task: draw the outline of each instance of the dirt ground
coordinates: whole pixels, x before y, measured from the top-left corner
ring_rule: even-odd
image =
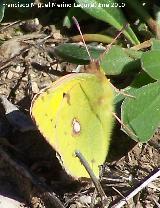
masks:
[[[73,70],[76,66],[65,63],[59,63],[56,58],[51,58],[48,53],[58,44],[64,41],[64,37],[60,33],[53,25],[43,26],[35,19],[34,21],[18,22],[14,24],[2,24],[0,30],[0,39],[2,44],[0,48],[0,96],[4,95],[0,109],[0,208],[27,208],[31,207],[35,208],[66,207],[76,208],[79,207],[102,207],[100,198],[91,183],[73,181],[64,173],[59,164],[54,151],[36,129],[30,118],[29,111],[33,95],[39,92],[39,91],[64,74]],[[107,196],[108,204],[106,207],[111,207],[131,192],[143,182],[147,177],[151,177],[160,166],[160,133],[159,128],[148,144],[139,144],[132,141],[122,132],[119,130],[116,124],[115,129],[108,159],[103,168],[101,183],[104,190]],[[155,180],[149,184],[134,197],[129,200],[126,207],[135,207],[139,208],[144,207],[150,208],[155,207],[160,207],[160,178],[155,178]],[[16,115],[16,121],[12,109],[18,107],[21,113]]]

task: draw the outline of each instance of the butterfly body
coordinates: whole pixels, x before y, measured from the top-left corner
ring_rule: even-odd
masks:
[[[110,141],[110,136],[113,124],[113,118],[112,114],[113,110],[113,93],[109,82],[104,75],[99,72],[99,75],[95,73],[82,73],[66,75],[55,82],[48,88],[38,95],[35,98],[32,103],[31,110],[31,115],[40,131],[49,143],[56,151],[60,157],[61,163],[68,174],[77,179],[80,178],[89,178],[89,176],[83,165],[80,163],[79,159],[75,156],[75,152],[78,151],[84,156],[93,171],[98,178],[99,174],[99,165],[103,164],[107,155]]]

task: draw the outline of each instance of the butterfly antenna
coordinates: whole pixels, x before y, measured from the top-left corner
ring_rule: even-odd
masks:
[[[76,18],[73,16],[72,18],[77,28],[78,29],[82,39],[84,45],[88,54],[90,61],[92,61],[92,59],[89,51],[83,36],[80,26]]]
[[[104,53],[104,54],[109,51],[109,50],[113,44],[120,36],[123,32],[129,25],[129,23],[126,23],[123,27],[118,33],[116,36],[107,47]]]
[[[112,112],[114,113],[112,113],[115,118],[121,125],[126,132],[127,134],[131,136],[131,134],[133,138],[137,139],[137,135],[135,134],[134,133],[134,132],[127,127],[116,114],[117,113]]]

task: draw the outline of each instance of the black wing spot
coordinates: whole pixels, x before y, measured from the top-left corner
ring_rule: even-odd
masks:
[[[70,100],[70,94],[68,93],[63,92],[63,98],[66,98],[68,104],[71,105]]]

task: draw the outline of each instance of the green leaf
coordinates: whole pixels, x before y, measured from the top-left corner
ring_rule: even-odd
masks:
[[[114,75],[125,74],[136,72],[138,71],[140,67],[140,63],[139,59],[141,52],[138,56],[136,51],[136,53],[135,54],[127,49],[127,50],[124,49],[119,46],[113,46],[108,52],[101,57],[103,57],[100,63],[100,65],[105,74],[110,75]],[[54,54],[59,57],[65,61],[66,61],[77,64],[87,64],[91,61],[88,55],[85,47],[77,44],[70,43],[66,43],[58,46],[54,48]],[[88,46],[92,59],[98,59],[100,55],[104,52],[104,49],[96,48],[98,47]]]
[[[65,17],[63,21],[63,26],[68,27],[66,28],[70,28],[73,23],[72,17],[75,16],[76,16],[76,18],[78,21],[85,20],[89,18],[89,15],[86,13],[80,8],[77,8],[74,7],[70,8]]]
[[[4,4],[3,6],[4,2],[3,0],[0,2],[0,22],[1,22],[4,16],[5,7]]]
[[[114,75],[127,74],[130,72],[137,72],[140,67],[140,62],[138,58],[137,60],[137,53],[135,54],[135,58],[134,56],[134,52],[132,52],[132,57],[130,56],[129,51],[128,49],[126,52],[126,50],[119,46],[112,46],[112,47],[103,57],[100,64],[101,66],[101,67],[107,75]]]
[[[150,15],[147,11],[142,4],[143,3],[139,0],[133,0],[135,1],[127,0],[122,0],[122,2],[126,2],[128,6],[131,6],[132,8],[138,15],[140,17],[145,21],[154,32],[157,32],[157,28],[158,30],[160,29],[156,26],[158,26],[156,22]]]
[[[150,77],[145,71],[142,71],[138,74],[137,75],[133,81],[130,86],[132,88],[139,88],[145,85],[149,84],[156,81]]]
[[[114,40],[115,39],[110,36],[105,35],[101,34],[94,34],[88,33],[90,34],[83,34],[83,37],[86,42],[98,42],[108,44],[113,42]],[[82,40],[81,35],[78,35],[70,37],[71,41],[74,42],[80,42],[81,38]],[[117,42],[116,40],[115,43]]]
[[[152,39],[152,45],[151,50],[160,50],[160,40],[156,39]]]
[[[153,78],[153,79],[158,80],[160,79],[160,51],[158,50],[154,51],[148,51],[143,54],[141,58],[141,63],[143,70]]]
[[[127,97],[123,102],[121,110],[121,116],[122,122],[124,125],[122,129],[133,139],[137,141],[143,142],[147,142],[153,135],[156,129],[159,127],[160,123],[160,83],[158,80],[157,82],[146,85],[140,88],[133,91],[132,91],[131,95],[135,97],[136,98],[131,98]]]
[[[133,8],[136,13],[141,17],[143,17],[141,18],[147,22],[150,18],[151,18],[149,14],[146,9],[145,10],[143,5],[142,7],[142,2],[141,2],[138,0],[131,1],[129,0],[123,0],[123,2],[126,2],[129,6]]]
[[[90,61],[90,59],[88,55],[85,47],[77,44],[68,43],[62,44],[54,48],[54,54],[66,61],[77,64],[88,64]],[[89,46],[88,48],[92,59],[96,59],[99,58],[100,54],[104,52],[104,50],[102,49],[96,48],[98,47],[93,47]]]
[[[116,7],[118,4],[116,0],[76,0],[77,4],[77,8],[79,6],[83,7],[84,10],[92,16],[98,19],[108,23],[115,27],[116,29],[120,30],[126,25],[127,21],[124,16],[120,8],[121,7]],[[139,42],[136,36],[130,27],[126,27],[128,28],[124,29],[124,34],[132,43],[133,44],[139,44]],[[118,6],[125,6],[123,2],[122,4]],[[85,5],[88,5],[88,7],[86,6],[85,8]],[[105,5],[104,7],[102,6]],[[108,8],[107,6],[108,4]]]
[[[142,51],[138,51],[128,48],[126,48],[124,49],[126,54],[134,60],[136,59],[140,59],[143,53]]]
[[[130,86],[127,87],[123,89],[123,92],[120,92],[116,93],[114,101],[114,104],[117,105],[117,104],[122,102],[125,98],[134,92],[135,88],[141,88],[141,87],[149,84],[155,82],[155,80],[150,77],[146,72],[142,71],[138,73],[135,77]]]

